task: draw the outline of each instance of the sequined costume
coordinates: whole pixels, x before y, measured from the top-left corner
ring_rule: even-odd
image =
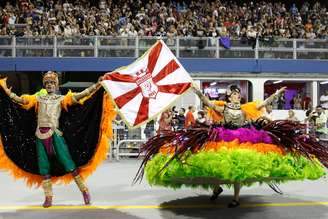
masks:
[[[80,93],[75,94],[70,92],[64,96],[55,94],[47,94],[23,95],[19,97],[8,90],[5,79],[0,80],[1,89],[0,90],[0,132],[1,136],[0,149],[0,169],[9,170],[16,179],[24,179],[28,186],[42,186],[46,199],[43,207],[50,207],[52,203],[52,183],[68,183],[74,180],[81,191],[86,205],[90,203],[90,198],[88,189],[85,184],[84,181],[106,157],[109,139],[112,135],[111,121],[115,116],[114,107],[110,101],[108,96],[104,93],[104,89],[99,86],[98,88],[92,87]],[[52,79],[59,80],[54,77]]]
[[[314,138],[305,134],[305,128],[301,123],[281,120],[277,121],[269,121],[262,119],[263,107],[271,101],[273,97],[263,102],[250,102],[245,104],[205,100],[203,95],[198,91],[198,96],[209,106],[208,115],[214,122],[210,127],[201,127],[174,132],[168,132],[164,135],[159,135],[152,138],[143,146],[142,151],[146,155],[135,179],[136,181],[142,179],[144,172],[148,181],[151,185],[157,185],[176,188],[183,186],[210,188],[214,189],[223,184],[232,185],[239,190],[241,186],[250,186],[256,182],[263,182],[273,184],[291,180],[318,179],[326,174],[325,167],[328,167],[328,149]],[[236,207],[240,202],[234,201],[231,206]],[[222,191],[214,190],[214,195],[218,195]]]

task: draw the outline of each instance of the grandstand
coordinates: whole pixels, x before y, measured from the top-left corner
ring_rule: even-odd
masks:
[[[0,2],[0,72],[7,77],[17,93],[35,92],[41,88],[41,73],[50,70],[54,70],[60,72],[60,80],[64,83],[63,91],[71,86],[78,90],[84,84],[74,82],[95,82],[99,75],[130,63],[144,52],[158,39],[163,39],[200,86],[215,96],[230,83],[238,83],[243,89],[243,95],[246,100],[260,100],[273,92],[276,88],[286,85],[289,91],[284,109],[276,113],[277,117],[285,117],[287,110],[291,107],[289,103],[296,93],[300,93],[311,98],[312,106],[320,104],[319,98],[327,88],[328,72],[328,14],[325,1],[307,2],[294,4],[290,1],[189,1],[131,1],[127,0],[116,2],[110,0],[90,1],[63,1],[21,0]],[[192,95],[188,95],[176,105],[185,107],[192,104],[201,107],[199,101]],[[302,109],[299,113],[305,116]]]

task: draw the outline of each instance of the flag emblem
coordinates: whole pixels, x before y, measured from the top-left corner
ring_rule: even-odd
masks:
[[[147,70],[142,69],[139,71],[138,71],[136,75],[137,75],[136,83],[141,89],[143,97],[148,98],[156,99],[156,96],[158,92],[158,88],[156,84],[153,81],[151,72],[148,71],[148,68],[145,69]]]

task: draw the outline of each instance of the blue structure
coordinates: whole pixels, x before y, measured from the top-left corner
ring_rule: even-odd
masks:
[[[198,72],[228,72],[263,73],[261,72],[270,73],[328,73],[328,60],[304,60],[266,59],[224,59],[202,58],[181,58],[180,61],[189,73]],[[109,72],[119,67],[128,65],[135,60],[132,58],[50,58],[43,58],[37,57],[35,58],[0,58],[0,72],[30,71],[35,72],[52,70],[59,71],[82,72],[88,71],[97,72]]]

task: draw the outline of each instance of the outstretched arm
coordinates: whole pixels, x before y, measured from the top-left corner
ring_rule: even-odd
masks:
[[[97,83],[87,88],[81,92],[76,94],[74,94],[72,98],[77,102],[81,99],[87,96],[88,96],[93,93],[101,87],[101,86],[100,82],[102,81],[102,77],[100,77]]]
[[[20,97],[13,92],[7,87],[6,80],[2,85],[2,87],[7,95],[13,100],[18,103],[26,105],[24,104],[28,104],[28,101]]]
[[[101,85],[99,82],[87,88],[81,92],[74,95],[73,96],[72,98],[77,102],[81,99],[91,94],[97,90],[101,87]]]
[[[257,108],[260,109],[263,107],[265,107],[267,105],[271,104],[275,97],[279,96],[281,93],[285,91],[286,87],[282,87],[269,97],[262,102]]]
[[[218,106],[213,103],[209,100],[209,98],[202,94],[202,93],[199,89],[194,86],[192,88],[194,92],[207,107],[211,108],[220,113],[222,113],[224,109],[224,107]]]

